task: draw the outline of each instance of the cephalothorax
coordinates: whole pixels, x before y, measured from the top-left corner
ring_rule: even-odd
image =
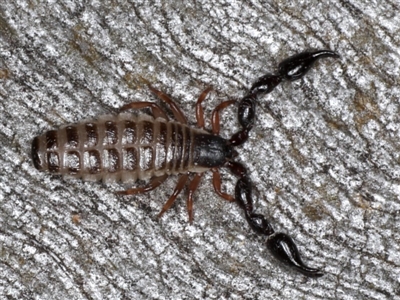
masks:
[[[305,52],[287,59],[280,63],[277,74],[268,74],[258,79],[246,96],[239,101],[238,112],[238,119],[242,129],[229,139],[225,139],[219,136],[219,112],[236,101],[230,100],[219,104],[212,113],[212,133],[204,130],[203,110],[201,104],[211,89],[206,89],[199,97],[196,106],[197,128],[188,126],[186,118],[178,106],[166,95],[150,86],[150,89],[163,101],[168,104],[173,113],[175,120],[171,121],[159,106],[152,102],[135,102],[124,106],[120,110],[150,108],[153,116],[145,115],[134,116],[130,114],[109,115],[100,117],[96,120],[67,125],[57,130],[51,130],[40,136],[35,137],[32,143],[32,157],[35,168],[70,177],[76,177],[85,180],[93,180],[133,182],[139,179],[149,179],[148,185],[130,189],[117,193],[125,195],[141,193],[155,189],[170,175],[179,175],[178,183],[172,195],[164,205],[159,216],[169,209],[189,179],[189,173],[195,173],[189,184],[189,190],[187,203],[189,218],[189,222],[193,222],[193,194],[197,188],[203,173],[208,170],[213,171],[213,186],[218,195],[229,201],[236,201],[243,210],[250,226],[256,233],[267,236],[267,246],[277,259],[308,276],[318,277],[324,275],[318,269],[307,267],[300,258],[296,245],[290,237],[283,233],[276,233],[265,217],[254,212],[251,181],[245,167],[240,163],[234,161],[235,153],[234,147],[239,146],[247,140],[254,123],[256,102],[260,96],[270,92],[281,82],[285,80],[291,81],[301,78],[320,57],[338,57],[337,53],[327,50]],[[238,179],[234,197],[221,191],[221,181],[219,171],[220,167],[227,167]]]

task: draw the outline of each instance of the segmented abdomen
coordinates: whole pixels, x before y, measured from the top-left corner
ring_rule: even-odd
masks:
[[[199,169],[193,163],[192,147],[196,134],[209,134],[203,130],[192,128],[177,122],[171,122],[161,119],[154,119],[147,115],[135,116],[128,114],[121,114],[116,116],[111,115],[101,117],[97,120],[68,125],[58,130],[49,131],[42,135],[35,137],[32,143],[32,157],[36,168],[69,177],[75,177],[90,181],[102,180],[107,182],[120,180],[124,182],[135,181],[165,174],[175,174],[190,171],[204,171]]]

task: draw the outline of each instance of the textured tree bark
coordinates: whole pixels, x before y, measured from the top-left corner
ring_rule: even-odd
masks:
[[[400,50],[398,4],[392,0],[375,5],[368,1],[318,2],[318,6],[309,7],[304,4],[285,4],[281,1],[124,1],[103,1],[88,3],[73,0],[48,3],[13,1],[0,3],[0,165],[0,299],[392,299],[400,299],[399,227],[400,197],[400,129],[399,98]],[[308,49],[329,49],[339,52],[341,60],[322,60],[300,81],[282,84],[258,102],[256,121],[248,142],[238,148],[239,160],[249,168],[253,182],[256,212],[266,216],[276,229],[293,236],[307,264],[325,270],[325,277],[309,279],[280,265],[267,250],[265,240],[252,233],[241,211],[235,204],[219,199],[212,189],[211,174],[204,175],[195,196],[193,226],[187,222],[186,196],[180,196],[177,202],[159,221],[156,217],[175,186],[177,178],[171,177],[160,188],[147,194],[124,197],[115,194],[122,186],[66,180],[36,171],[29,156],[32,137],[59,126],[103,114],[118,113],[118,108],[133,101],[157,101],[146,87],[148,83],[172,96],[184,111],[191,123],[195,123],[195,98],[210,85],[215,91],[204,103],[206,115],[221,101],[242,98],[257,78],[275,70],[280,61],[291,55]],[[221,134],[227,137],[238,130],[237,107],[232,107],[222,114]],[[234,194],[235,177],[222,170],[223,190]]]

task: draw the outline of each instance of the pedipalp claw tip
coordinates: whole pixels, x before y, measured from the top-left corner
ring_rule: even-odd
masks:
[[[297,80],[303,77],[310,69],[314,63],[318,60],[322,58],[330,58],[328,57],[336,58],[340,56],[336,52],[329,50],[318,50],[316,51],[310,51],[297,54],[290,57],[284,60],[279,64],[278,68],[278,72],[280,76],[286,80],[292,81]]]
[[[283,233],[278,232],[270,236],[267,241],[267,246],[275,258],[287,265],[295,269],[305,275],[309,277],[320,277],[324,275],[324,273],[318,269],[309,267],[304,264],[301,258],[298,250],[296,245],[291,237]]]
[[[314,55],[318,56],[331,57],[340,57],[340,56],[336,51],[328,50],[319,50],[314,52]]]

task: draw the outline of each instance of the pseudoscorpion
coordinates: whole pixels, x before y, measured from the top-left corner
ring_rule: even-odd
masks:
[[[32,144],[32,157],[35,168],[68,177],[74,177],[93,181],[102,180],[106,182],[114,181],[131,182],[150,179],[145,187],[132,188],[118,193],[124,195],[128,195],[146,192],[155,189],[170,175],[179,175],[178,183],[172,195],[164,205],[159,216],[169,209],[189,179],[190,173],[195,173],[189,184],[187,205],[189,217],[189,222],[193,222],[193,195],[198,186],[203,173],[208,170],[213,171],[213,185],[217,194],[228,201],[236,201],[243,210],[250,227],[259,234],[267,236],[267,247],[277,259],[308,276],[318,277],[324,275],[320,270],[306,266],[302,261],[294,241],[287,234],[275,232],[265,217],[254,212],[251,181],[247,170],[241,163],[234,161],[236,154],[234,147],[239,146],[247,140],[254,123],[256,103],[259,97],[271,92],[282,81],[294,81],[306,74],[316,60],[326,57],[339,57],[335,52],[327,50],[306,52],[290,57],[279,64],[277,74],[268,74],[258,79],[247,94],[238,103],[238,119],[242,129],[227,139],[220,137],[219,112],[236,101],[224,101],[214,109],[212,115],[212,132],[205,130],[202,103],[211,89],[206,89],[198,98],[196,106],[197,127],[190,127],[185,116],[177,105],[165,94],[150,86],[150,90],[169,106],[176,120],[170,120],[162,109],[154,102],[136,102],[123,106],[121,110],[150,108],[153,116],[145,115],[134,116],[126,113],[103,116],[96,120],[67,125],[57,130],[52,130],[34,138]],[[221,192],[221,182],[219,170],[222,166],[227,168],[238,177],[234,196]]]

